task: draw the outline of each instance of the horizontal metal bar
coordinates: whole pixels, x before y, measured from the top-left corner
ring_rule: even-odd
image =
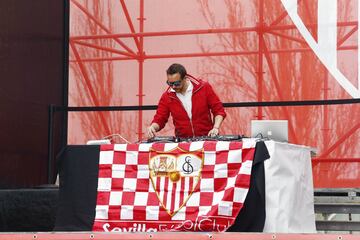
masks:
[[[60,111],[77,112],[102,111],[129,111],[148,110],[155,110],[157,109],[157,105],[144,105],[142,106],[99,106],[79,107],[69,107],[59,106],[55,108],[55,111]]]
[[[70,40],[75,40],[96,39],[100,39],[119,38],[148,37],[166,37],[170,36],[191,35],[211,34],[228,33],[251,32],[255,32],[260,29],[257,27],[244,27],[240,28],[228,28],[206,29],[194,29],[190,30],[168,31],[155,32],[129,33],[120,33],[112,34],[84,35],[74,36],[70,37]]]
[[[328,231],[360,231],[360,222],[342,221],[316,221],[316,229],[319,231],[323,231],[321,230]]]
[[[356,192],[360,193],[360,188],[315,188],[314,191],[316,193],[324,193],[328,194],[337,193],[344,193],[348,194],[350,192]]]
[[[360,98],[356,98],[352,99],[348,99],[328,100],[318,100],[296,101],[282,101],[260,102],[250,102],[228,103],[223,104],[225,108],[238,107],[256,107],[260,106],[269,107],[292,106],[301,106],[324,105],[328,105],[349,104],[360,103]],[[79,111],[77,112],[84,111],[127,111],[150,110],[156,110],[158,105],[144,105],[142,106],[100,106],[78,107],[71,107],[59,106],[55,107],[55,111],[63,111],[74,112]]]
[[[74,36],[70,37],[70,40],[74,40],[97,39],[122,38],[145,37],[164,37],[171,36],[190,35],[211,34],[228,33],[251,32],[265,32],[273,30],[287,30],[296,29],[296,25],[279,25],[277,26],[260,26],[252,27],[230,28],[204,29],[193,29],[189,30],[169,31],[149,32],[127,33],[105,34],[99,35],[101,34],[95,35],[84,35]],[[339,27],[353,26],[357,26],[357,21],[351,21],[349,22],[338,22],[337,25]],[[307,24],[306,27],[317,27],[317,24],[313,23],[314,24]]]
[[[314,205],[315,211],[315,213],[334,213],[347,214],[351,213],[352,214],[360,214],[360,204],[344,203],[331,203],[321,204],[317,203]]]
[[[338,163],[341,162],[350,163],[348,162],[356,163],[360,163],[360,158],[312,158],[312,162],[325,162],[329,163],[330,162],[334,162]]]
[[[239,107],[244,106],[248,107],[250,106],[254,107],[259,106],[299,106],[320,105],[330,105],[347,104],[360,103],[360,98],[355,98],[353,99],[347,99],[327,100],[316,100],[296,101],[281,101],[261,102],[254,102],[234,103],[226,103],[225,102],[224,107]]]
[[[359,204],[360,206],[360,197],[342,196],[317,196],[315,195],[314,199],[314,203],[317,204],[350,204],[348,203],[355,204]]]
[[[224,52],[208,52],[186,53],[161,54],[147,55],[146,54],[142,55],[143,60],[152,59],[157,59],[180,58],[191,58],[195,57],[226,56],[234,56],[251,55],[258,54],[258,50],[254,50],[250,51],[246,51]],[[83,62],[89,62],[112,61],[136,60],[140,57],[138,55],[136,58],[126,57],[111,57],[89,58],[84,58],[80,60]],[[303,48],[281,49],[268,50],[269,55],[270,54],[294,53],[310,52],[312,49],[308,47]],[[348,46],[342,46],[337,49],[340,50],[345,51],[350,50],[357,50],[358,47],[354,45]],[[70,62],[77,62],[77,59],[71,59]]]

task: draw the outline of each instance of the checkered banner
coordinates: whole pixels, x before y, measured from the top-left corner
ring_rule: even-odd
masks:
[[[98,186],[96,214],[92,231],[119,232],[147,232],[170,231],[224,231],[233,224],[243,205],[249,188],[252,164],[256,143],[254,139],[245,139],[241,141],[204,141],[176,143],[117,144],[113,145],[102,145],[100,153]]]

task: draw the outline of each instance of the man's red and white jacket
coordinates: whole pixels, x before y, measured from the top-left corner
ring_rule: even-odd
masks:
[[[172,92],[170,86],[162,95],[158,105],[157,111],[152,123],[156,123],[160,126],[160,130],[164,127],[168,120],[170,114],[171,114],[175,128],[175,136],[180,137],[185,137],[206,136],[213,127],[213,118],[211,115],[215,116],[220,115],[225,118],[226,116],[222,103],[217,96],[209,83],[193,77],[189,75],[187,75],[193,85],[192,100],[192,119],[190,119],[180,100],[177,97],[175,92]]]

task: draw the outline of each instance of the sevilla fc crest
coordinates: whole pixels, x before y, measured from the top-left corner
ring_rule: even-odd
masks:
[[[184,206],[199,182],[203,165],[203,149],[191,152],[180,149],[182,148],[177,147],[167,152],[160,152],[150,148],[149,170],[150,168],[150,178],[153,187],[161,204],[171,217],[174,215]]]

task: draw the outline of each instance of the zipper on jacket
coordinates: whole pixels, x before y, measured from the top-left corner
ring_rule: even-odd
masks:
[[[190,122],[193,135],[193,139],[195,136],[195,134],[193,126],[192,120],[190,117]]]

